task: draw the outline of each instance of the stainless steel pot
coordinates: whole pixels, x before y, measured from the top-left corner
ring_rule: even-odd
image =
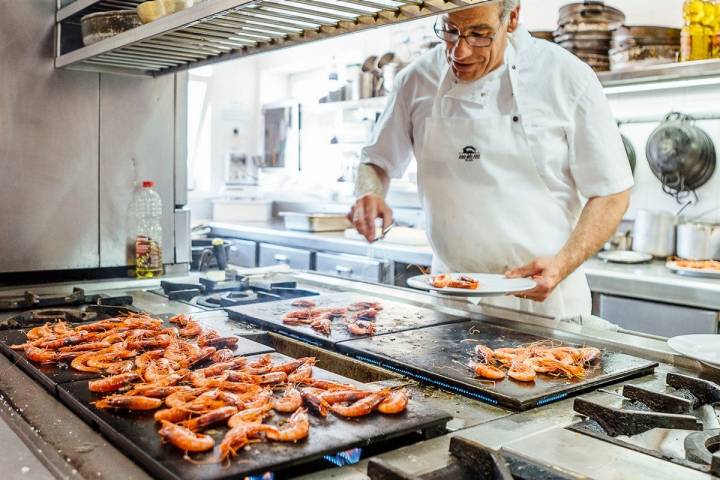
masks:
[[[683,259],[694,260],[720,260],[720,225],[697,223],[683,223],[677,226],[677,255]]]
[[[666,257],[674,255],[675,249],[676,221],[677,217],[673,214],[669,212],[657,212],[643,209],[638,211],[636,219],[633,227],[633,239],[632,250],[638,252],[651,254],[655,257]]]

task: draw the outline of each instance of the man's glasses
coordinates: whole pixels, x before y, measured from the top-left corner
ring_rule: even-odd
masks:
[[[446,42],[455,44],[462,38],[464,38],[470,47],[484,48],[489,47],[493,42],[498,32],[496,32],[491,35],[483,35],[474,33],[464,34],[464,35],[455,29],[449,30],[447,26],[435,24],[434,30],[438,38]]]

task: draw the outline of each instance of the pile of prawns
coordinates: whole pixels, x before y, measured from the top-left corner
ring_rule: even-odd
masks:
[[[104,397],[94,403],[97,408],[136,411],[155,411],[154,418],[160,425],[159,435],[165,441],[186,452],[206,452],[215,448],[215,439],[202,431],[224,425],[229,428],[219,446],[219,452],[207,461],[218,462],[231,458],[247,445],[261,441],[296,442],[308,437],[310,428],[307,405],[323,417],[331,413],[344,417],[361,417],[376,411],[385,414],[396,414],[406,410],[408,395],[405,389],[371,389],[313,378],[314,357],[306,357],[275,364],[269,353],[253,360],[233,354],[239,338],[233,336],[223,337],[214,330],[205,329],[197,322],[183,315],[171,318],[172,327],[164,327],[162,321],[145,315],[133,314],[128,316],[75,326],[59,321],[28,330],[26,343],[11,347],[23,351],[29,360],[43,364],[69,362],[74,370],[107,375],[89,382],[89,390]],[[272,419],[274,412],[292,415],[273,424],[263,422]]]
[[[379,312],[384,308],[379,302],[363,301],[357,302],[345,307],[317,307],[316,303],[308,299],[298,299],[291,303],[292,306],[298,308],[283,315],[282,322],[289,325],[308,325],[313,329],[325,335],[331,335],[333,320],[340,321],[345,324],[349,333],[356,336],[377,334],[375,321]]]
[[[477,377],[492,380],[503,380],[506,376],[520,382],[535,382],[538,373],[556,376],[564,376],[570,379],[577,379],[584,378],[587,369],[598,363],[601,357],[601,351],[593,347],[582,347],[578,348],[563,346],[559,346],[551,341],[539,341],[526,346],[510,348],[498,348],[494,350],[480,343],[474,347],[474,359],[470,362],[469,366]]]

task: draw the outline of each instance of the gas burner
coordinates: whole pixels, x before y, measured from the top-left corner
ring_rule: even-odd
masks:
[[[720,475],[720,420],[714,406],[720,402],[720,386],[709,381],[674,373],[668,373],[665,379],[670,391],[665,393],[657,392],[632,385],[623,385],[622,396],[627,399],[621,408],[612,408],[580,398],[575,399],[574,410],[588,419],[567,428],[630,449],[714,475]]]
[[[27,308],[19,311],[14,307],[20,304],[15,302],[9,312],[0,312],[0,330],[14,329],[32,327],[59,320],[70,322],[82,322],[99,320],[114,317],[132,312],[140,312],[137,308],[132,307],[133,300],[132,296],[125,296],[111,297],[103,295],[85,295],[81,289],[75,289],[71,295],[67,296],[48,295],[40,296],[32,294],[25,294],[28,299],[32,298],[34,307]],[[68,303],[61,303],[63,299],[68,299]],[[3,303],[2,306],[8,306],[10,303]]]
[[[261,303],[293,298],[318,295],[318,292],[307,290],[299,289],[296,282],[276,282],[272,283],[264,282],[251,283],[249,279],[241,277],[233,280],[217,281],[205,278],[200,278],[198,283],[181,283],[169,281],[161,281],[161,288],[150,292],[164,296],[171,300],[179,301],[207,309],[215,309],[248,304]]]
[[[53,306],[57,306],[78,305],[88,303],[92,303],[92,299],[99,296],[89,297],[86,296],[83,289],[78,288],[74,288],[72,293],[68,295],[37,294],[28,290],[21,295],[0,297],[0,310],[15,310]]]
[[[684,444],[686,453],[686,459],[700,464],[711,465],[715,462],[719,462],[720,458],[716,454],[720,449],[720,429],[713,429],[704,431],[692,433],[686,437]],[[714,470],[712,473],[719,474],[720,470]]]
[[[436,479],[456,478],[460,479],[489,480],[507,480],[530,479],[559,480],[577,480],[578,476],[566,475],[559,471],[502,449],[493,450],[479,443],[459,437],[452,437],[450,441],[449,451],[452,459],[446,466],[420,476],[408,474],[379,458],[373,458],[368,461],[367,476],[372,480],[415,480],[419,478]]]

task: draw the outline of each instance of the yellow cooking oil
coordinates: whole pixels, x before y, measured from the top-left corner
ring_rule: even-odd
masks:
[[[715,21],[713,35],[713,58],[720,58],[720,0],[715,0],[714,9],[715,14],[714,19]]]
[[[680,60],[684,62],[699,60],[703,60],[709,58],[711,47],[710,37],[704,21],[707,0],[686,0],[683,6],[683,12],[684,24],[681,34],[681,49]]]
[[[705,34],[708,39],[708,49],[707,58],[714,58],[715,54],[715,41],[716,19],[716,0],[704,0],[704,7],[702,23],[703,23]]]

